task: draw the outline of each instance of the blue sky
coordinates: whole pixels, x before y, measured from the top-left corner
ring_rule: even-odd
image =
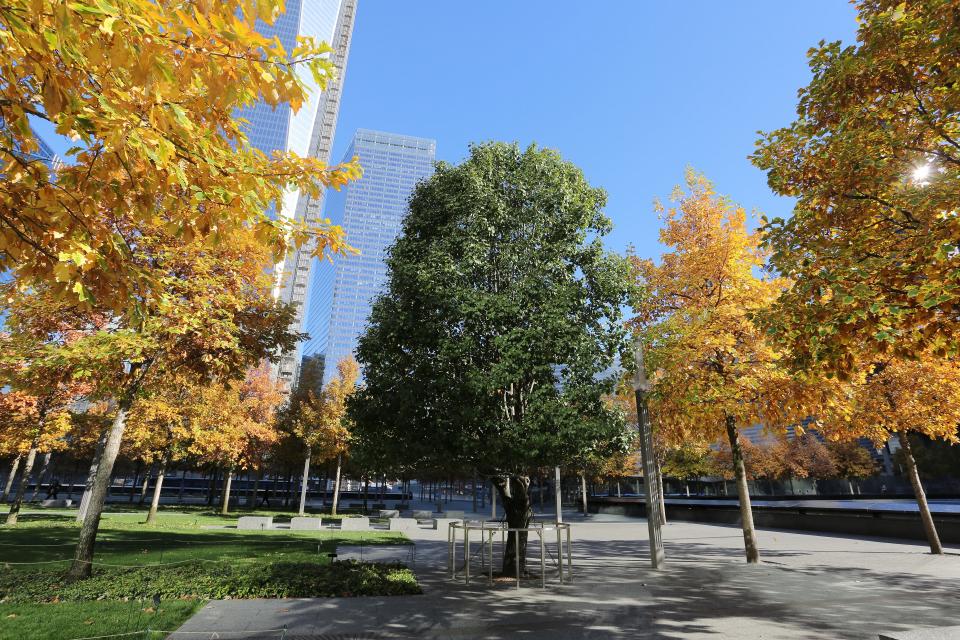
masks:
[[[797,89],[809,82],[806,51],[820,40],[855,41],[855,10],[846,0],[609,0],[588,2],[569,0],[360,0],[333,157],[339,161],[357,127],[436,138],[439,158],[458,163],[472,141],[502,140],[553,147],[582,168],[593,185],[604,187],[610,195],[607,212],[615,224],[607,246],[620,252],[632,243],[640,255],[654,257],[661,251],[657,241],[658,222],[650,206],[655,196],[667,197],[688,164],[708,175],[722,192],[746,207],[775,215],[789,215],[791,203],[770,193],[763,174],[748,162],[758,131],[786,125],[794,119]]]
[[[789,214],[791,202],[774,196],[766,186],[765,175],[748,162],[758,131],[784,126],[794,119],[797,89],[810,81],[805,52],[822,39],[853,43],[856,27],[854,8],[845,0],[687,1],[661,0],[610,0],[586,2],[569,0],[488,0],[468,2],[447,0],[360,0],[333,157],[339,159],[357,127],[436,138],[439,158],[457,163],[471,141],[502,140],[553,147],[584,170],[589,180],[609,193],[608,213],[615,225],[607,246],[619,252],[632,242],[641,256],[658,256],[657,221],[650,205],[655,196],[666,197],[690,164],[715,181],[720,191],[748,208],[780,215]]]

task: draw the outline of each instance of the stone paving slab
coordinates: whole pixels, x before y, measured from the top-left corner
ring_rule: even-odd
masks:
[[[922,543],[765,530],[758,533],[764,563],[748,566],[743,560],[742,535],[738,528],[676,521],[664,529],[668,566],[657,573],[648,568],[645,520],[608,516],[580,517],[564,514],[573,524],[574,582],[563,586],[513,588],[506,585],[487,587],[484,581],[467,586],[446,579],[446,531],[419,529],[407,533],[417,541],[416,571],[425,595],[382,598],[212,601],[181,628],[185,633],[169,636],[176,640],[199,637],[196,632],[247,632],[246,637],[258,637],[256,631],[287,627],[287,638],[426,638],[499,639],[633,638],[663,640],[877,640],[879,635],[960,625],[960,551],[955,547],[942,558],[930,555]]]

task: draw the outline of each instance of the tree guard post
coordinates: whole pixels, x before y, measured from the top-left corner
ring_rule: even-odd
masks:
[[[647,398],[651,386],[646,377],[643,359],[642,345],[638,336],[634,343],[634,356],[636,371],[633,382],[637,407],[638,427],[640,434],[641,461],[643,469],[646,499],[646,511],[648,526],[651,563],[653,569],[661,569],[665,559],[661,529],[661,503],[659,497],[659,486],[654,456],[652,430],[649,418]]]

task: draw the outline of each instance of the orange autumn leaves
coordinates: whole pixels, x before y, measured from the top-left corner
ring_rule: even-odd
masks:
[[[159,286],[152,271],[131,258],[144,227],[159,227],[186,242],[226,243],[241,229],[251,230],[277,263],[292,244],[314,240],[317,253],[339,253],[347,248],[342,230],[327,223],[310,228],[285,217],[268,215],[290,188],[314,194],[325,185],[337,188],[360,174],[356,162],[334,167],[290,153],[266,155],[249,144],[238,110],[260,100],[273,107],[286,103],[298,110],[308,98],[307,77],[322,90],[334,73],[328,46],[303,37],[291,51],[253,29],[256,18],[272,22],[284,9],[281,0],[201,0],[179,3],[127,0],[74,1],[13,0],[0,6],[0,189],[0,270],[10,270],[21,282],[43,282],[62,297],[125,313],[141,291]],[[28,155],[38,148],[29,121],[30,117],[50,121],[58,133],[77,142],[64,165],[54,171]]]
[[[643,293],[633,325],[647,346],[648,374],[654,383],[651,411],[661,438],[673,447],[692,442],[707,444],[724,439],[724,419],[731,415],[740,427],[762,423],[770,432],[783,434],[786,428],[812,417],[816,428],[832,440],[849,440],[866,436],[879,444],[903,429],[954,441],[960,417],[960,369],[954,361],[933,357],[872,359],[865,353],[848,379],[841,380],[813,367],[796,369],[791,354],[767,335],[767,312],[792,283],[764,272],[766,257],[760,232],[749,230],[747,212],[714,193],[713,186],[702,176],[689,171],[685,190],[676,190],[672,209],[659,208],[665,221],[660,240],[668,248],[659,263],[633,258],[636,276]]]

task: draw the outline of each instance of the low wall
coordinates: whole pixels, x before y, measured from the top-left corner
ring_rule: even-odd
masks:
[[[868,509],[842,508],[820,509],[813,507],[764,506],[753,506],[754,525],[763,528],[786,529],[921,540],[926,539],[918,513],[913,512],[900,512]],[[720,505],[687,503],[672,501],[666,504],[667,519],[735,525],[740,525],[739,505],[735,501]],[[641,517],[646,517],[644,498],[591,498],[588,504],[590,512]],[[945,543],[960,543],[960,514],[934,513],[934,519],[941,541]]]

